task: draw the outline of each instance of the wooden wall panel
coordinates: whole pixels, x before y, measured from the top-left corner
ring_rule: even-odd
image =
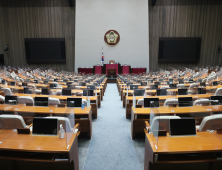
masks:
[[[192,66],[196,64],[184,63],[158,63],[159,37],[202,37],[202,41],[200,61],[197,65],[213,65],[222,63],[222,50],[219,54],[217,50],[219,45],[222,46],[222,18],[221,20],[222,12],[222,1],[218,0],[168,0],[157,0],[156,6],[149,6],[149,33],[150,53],[149,51],[150,59],[150,71],[156,71],[160,69],[177,68],[183,66]]]
[[[21,1],[13,0],[0,0],[0,24],[1,22],[0,31],[0,52],[5,54],[5,63],[9,65],[13,65],[26,67],[31,66],[36,67],[40,67],[53,68],[57,70],[63,70],[74,71],[75,53],[75,9],[68,6],[68,1],[64,0],[20,0]],[[64,64],[57,63],[43,64],[27,64],[25,54],[24,38],[65,38],[66,48],[66,63]],[[4,53],[4,48],[6,44],[9,44],[9,53]]]

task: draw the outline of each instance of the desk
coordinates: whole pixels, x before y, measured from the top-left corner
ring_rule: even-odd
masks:
[[[160,116],[167,115],[187,116],[189,113],[189,116],[194,117],[196,120],[196,124],[198,125],[202,122],[203,116],[209,116],[213,113],[211,112],[221,112],[222,110],[222,106],[214,110],[213,109],[214,106],[200,106],[196,105],[192,107],[175,107],[161,106],[158,108],[136,108],[132,107],[131,122],[131,134],[132,140],[136,135],[138,133],[143,133],[144,124],[145,120],[149,122],[150,118],[150,113],[155,114],[155,116],[160,115]]]
[[[78,143],[76,134],[71,134],[71,138],[67,144],[66,139],[67,138],[61,139],[57,136],[44,136],[28,134],[16,134],[18,133],[11,130],[0,130],[0,136],[8,136],[0,145],[0,159],[7,160],[11,160],[17,170],[17,162],[21,162],[25,161],[26,163],[24,165],[27,169],[27,165],[32,166],[36,161],[38,165],[42,163],[47,164],[48,162],[49,168],[53,163],[54,166],[58,165],[62,163],[66,168],[74,170],[79,170],[78,151]],[[68,160],[59,162],[55,161],[55,156],[58,154],[64,154],[67,159]],[[32,169],[36,169],[35,165]],[[67,147],[69,143],[69,147]]]
[[[14,114],[18,114],[22,116],[23,116],[24,120],[25,120],[26,124],[31,124],[32,122],[33,117],[39,114],[46,115],[53,115],[55,116],[60,115],[58,116],[64,115],[65,118],[67,113],[68,115],[70,112],[69,110],[73,111],[73,108],[59,107],[54,106],[44,107],[27,106],[23,105],[8,105],[2,104],[1,103],[0,108],[1,111],[14,112]],[[85,109],[78,108],[74,108],[75,120],[75,124],[79,123],[79,124],[81,128],[81,133],[85,133],[88,135],[91,140],[92,134],[92,112],[91,105],[89,108],[85,107]],[[30,116],[28,115],[32,113],[34,113],[35,114]],[[26,113],[25,114],[25,115],[22,114]]]
[[[156,141],[153,134],[149,134],[145,129],[145,153],[144,166],[144,170],[151,170],[155,169],[156,170],[160,169],[159,165],[165,166],[165,169],[170,169],[176,164],[171,164],[174,163],[180,164],[195,163],[208,162],[209,164],[218,161],[214,155],[213,153],[222,152],[222,143],[220,139],[215,135],[209,132],[197,132],[197,136],[176,137],[164,136],[158,138],[158,151],[155,147]],[[183,165],[178,168],[181,170],[187,169]],[[208,165],[210,170],[213,167]]]

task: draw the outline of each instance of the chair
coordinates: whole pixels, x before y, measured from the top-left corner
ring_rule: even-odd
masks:
[[[20,129],[29,127],[25,124],[23,117],[22,119],[22,116],[18,115],[0,115],[0,129]]]
[[[137,105],[141,105],[144,106],[144,99],[140,99],[137,101]]]
[[[201,126],[196,126],[197,130],[201,131],[199,132],[210,130],[217,130],[217,129],[222,127],[222,114],[218,114],[216,115],[206,116],[202,121],[200,125]]]
[[[49,97],[48,100],[48,105],[53,106],[58,106],[56,105],[60,104],[60,100],[57,98],[53,98]]]
[[[116,62],[113,60],[109,60],[109,64],[114,64]]]
[[[145,92],[145,90],[143,89],[138,89],[134,90],[134,95],[137,96],[143,96]]]
[[[185,87],[186,89],[185,84],[178,84],[177,87],[179,89],[185,89]]]
[[[28,88],[24,88],[24,89],[23,93],[26,94],[32,94],[33,93],[32,89]]]
[[[1,95],[0,96],[0,104],[4,104],[5,102],[5,97]]]
[[[163,106],[173,106],[178,105],[178,99],[166,99]]]
[[[194,101],[193,105],[201,105],[206,106],[210,105],[211,101],[208,99],[198,99]]]
[[[8,95],[12,95],[12,92],[10,88],[2,88],[1,90],[3,91],[5,96]]]
[[[200,85],[197,83],[194,83],[190,84],[189,88],[188,93],[195,94],[197,93],[197,89],[196,88]]]
[[[169,120],[172,119],[180,119],[180,117],[178,116],[158,116],[154,117],[152,121],[150,126],[149,131],[152,132],[152,130],[166,130],[169,134],[170,130],[169,125]]]
[[[215,91],[215,96],[222,96],[222,88],[217,88],[216,93]]]
[[[160,89],[170,89],[170,87],[168,86],[161,86]]]
[[[19,98],[18,96],[17,103],[20,104],[27,104],[28,103],[29,104],[33,104],[34,106],[34,99],[32,97],[28,96],[20,96]]]
[[[82,103],[83,102],[86,107],[87,105],[87,100],[86,99],[82,99]]]

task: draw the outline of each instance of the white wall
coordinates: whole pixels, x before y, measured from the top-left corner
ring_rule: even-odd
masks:
[[[134,67],[146,67],[149,71],[149,44],[148,15],[148,0],[76,0],[76,13],[75,46],[75,66],[76,72],[78,67],[93,67],[93,65],[101,63],[101,51],[103,46],[104,56],[104,63],[108,63],[110,59],[123,64],[128,64]],[[118,44],[113,47],[107,45],[104,41],[104,35],[107,31],[112,29],[118,31],[120,35],[120,40]]]

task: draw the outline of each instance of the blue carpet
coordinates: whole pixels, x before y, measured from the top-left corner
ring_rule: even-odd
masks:
[[[130,134],[130,133],[125,116],[125,109],[123,109],[119,94],[117,90],[116,84],[108,84],[103,100],[101,109],[99,109],[99,114],[94,130],[93,128],[93,133],[85,163],[83,169],[86,170],[139,170],[140,168],[139,162],[136,153]]]

